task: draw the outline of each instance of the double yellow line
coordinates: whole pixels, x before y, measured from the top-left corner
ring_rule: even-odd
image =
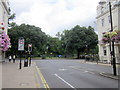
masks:
[[[41,79],[43,84],[46,89],[46,90],[50,90],[50,88],[46,81],[39,68],[36,66],[37,71]]]

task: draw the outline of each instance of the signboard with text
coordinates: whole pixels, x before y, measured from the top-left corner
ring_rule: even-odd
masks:
[[[24,39],[22,38],[21,37],[18,41],[18,49],[19,51],[23,51],[24,49]]]

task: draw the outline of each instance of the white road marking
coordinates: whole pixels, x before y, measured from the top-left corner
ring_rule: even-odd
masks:
[[[77,67],[75,66],[67,66],[71,68]]]
[[[87,73],[94,74],[96,74],[94,72],[90,72],[90,71]]]
[[[74,69],[83,71],[83,73],[85,73],[96,74],[94,73],[93,71],[92,73],[93,69],[89,69],[80,67],[79,68],[77,67],[69,66]]]
[[[74,87],[62,78],[57,74],[53,74],[60,79],[65,83],[75,90],[78,90],[74,88],[76,87]]]
[[[64,71],[68,69],[66,69],[59,69],[59,71]]]
[[[85,71],[83,72],[87,72],[89,71]]]

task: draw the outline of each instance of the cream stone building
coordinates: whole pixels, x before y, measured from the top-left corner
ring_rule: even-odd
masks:
[[[10,13],[8,12],[10,11],[9,4],[8,0],[0,0],[0,31],[1,33],[3,29],[1,28],[4,27],[4,30],[7,35],[8,24],[8,20],[9,16]],[[0,52],[0,62],[3,61],[5,55],[5,51],[4,53],[1,49]]]
[[[100,61],[104,61],[110,63],[112,59],[111,60],[110,49],[110,44],[103,44],[102,41],[103,36],[103,32],[109,32],[111,29],[111,25],[110,14],[109,5],[109,1],[111,2],[112,16],[113,26],[113,30],[120,30],[120,0],[102,0],[98,3],[100,4],[97,6],[97,15],[96,20],[97,18],[97,25],[98,35],[99,45],[98,43],[99,47],[99,53]],[[119,43],[115,43],[115,47],[114,47],[115,49],[115,53],[116,60],[117,64],[119,62],[120,64],[120,41]]]

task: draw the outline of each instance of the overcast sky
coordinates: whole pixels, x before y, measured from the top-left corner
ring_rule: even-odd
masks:
[[[96,10],[97,5],[100,0],[10,0],[10,5],[12,12],[12,13],[16,13],[16,17],[14,21],[18,24],[20,24],[24,23],[37,26],[43,29],[42,30],[42,31],[52,36],[56,36],[55,35],[58,31],[60,32],[66,29],[70,29],[74,27],[76,25],[84,26],[88,26],[90,25],[95,26]]]

